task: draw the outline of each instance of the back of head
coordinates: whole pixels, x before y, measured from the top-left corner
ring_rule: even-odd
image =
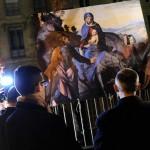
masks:
[[[121,70],[117,73],[115,80],[117,82],[118,80],[122,89],[129,93],[132,93],[136,91],[138,82],[139,82],[139,77],[136,71],[133,70],[129,68],[125,68]]]
[[[20,95],[24,96],[32,94],[36,91],[35,90],[36,87],[42,79],[41,70],[38,68],[34,66],[21,66],[17,68],[14,73],[14,83],[16,88]]]
[[[16,103],[17,102],[17,98],[19,95],[19,94],[14,86],[12,86],[8,89],[7,98],[8,103],[11,102]]]

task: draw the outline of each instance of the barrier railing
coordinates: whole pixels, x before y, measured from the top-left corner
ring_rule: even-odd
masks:
[[[95,130],[96,132],[96,124],[95,126],[96,119],[100,113],[112,108],[116,105],[117,101],[118,101],[114,94],[112,95],[108,94],[108,98],[107,99],[102,97],[98,98],[89,99],[83,100],[82,101],[79,99],[72,101],[67,102],[63,104],[60,104],[52,108],[53,112],[62,116],[63,117],[66,124],[66,125],[71,126],[74,130],[75,139],[82,145],[83,149],[93,149]],[[143,91],[139,91],[138,94],[140,96],[144,99],[142,100],[149,101],[150,99],[150,89],[147,89]]]

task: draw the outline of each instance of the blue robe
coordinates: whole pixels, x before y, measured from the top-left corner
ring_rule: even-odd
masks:
[[[99,39],[100,39],[98,43],[98,47],[103,50],[106,49],[105,33],[103,32],[99,24],[95,22],[94,21],[92,26],[88,26],[85,22],[83,25],[81,29],[81,32],[82,40],[86,40],[88,37],[89,29],[93,27],[95,28],[98,33],[98,35]]]

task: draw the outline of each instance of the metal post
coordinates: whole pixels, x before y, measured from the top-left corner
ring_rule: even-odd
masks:
[[[63,112],[64,120],[66,125],[67,125],[66,114],[65,110],[65,106],[66,105],[62,104]]]
[[[87,111],[88,113],[88,117],[90,128],[91,136],[92,140],[92,144],[94,144],[93,133],[92,129],[91,120],[89,108],[88,101],[86,100]]]
[[[82,113],[81,108],[82,110],[80,100],[78,100],[79,107],[79,111],[81,120],[81,125],[83,137],[84,143],[85,148],[87,145],[86,141],[85,134],[84,126]]]
[[[78,140],[77,137],[76,126],[75,122],[75,118],[72,104],[70,101],[71,113],[72,117],[73,125],[75,136],[76,142]]]
[[[97,118],[98,116],[98,112],[97,108],[96,99],[94,97],[94,103],[96,115]]]

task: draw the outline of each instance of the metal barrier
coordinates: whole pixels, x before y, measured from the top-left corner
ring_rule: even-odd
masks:
[[[73,101],[67,102],[63,104],[59,104],[58,106],[52,108],[53,112],[62,116],[63,117],[66,124],[66,125],[71,126],[74,130],[75,139],[82,145],[83,149],[93,149],[94,139],[94,137],[96,129],[96,124],[95,126],[96,119],[100,113],[101,113],[112,108],[116,105],[117,101],[117,98],[113,95],[108,94],[108,98],[106,99],[102,97],[98,98],[83,100],[82,101],[78,99]],[[137,92],[139,93],[137,94],[142,97],[145,101],[149,101],[150,99],[150,89],[146,89],[146,90]]]

